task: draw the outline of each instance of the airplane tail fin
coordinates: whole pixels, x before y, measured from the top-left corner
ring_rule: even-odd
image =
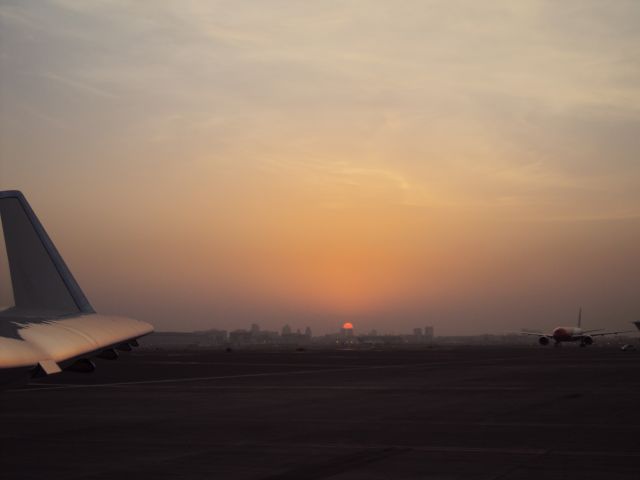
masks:
[[[582,314],[582,307],[579,307],[578,318],[578,322],[577,324],[578,328],[581,328]]]
[[[18,191],[0,191],[0,316],[52,314],[63,315],[82,313],[95,313],[64,261],[22,193]]]

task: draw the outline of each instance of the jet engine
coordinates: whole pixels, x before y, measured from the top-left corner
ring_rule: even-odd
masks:
[[[592,345],[593,344],[593,340],[591,336],[584,336],[581,341],[582,344],[586,346],[588,345]]]
[[[539,343],[544,346],[548,345],[549,343],[549,338],[544,336],[540,336],[542,337],[539,337]]]

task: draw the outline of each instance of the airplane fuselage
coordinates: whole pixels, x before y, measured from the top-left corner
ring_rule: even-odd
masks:
[[[553,330],[552,335],[553,340],[558,343],[561,342],[570,342],[579,341],[584,338],[584,330],[580,328],[576,327],[558,327]]]

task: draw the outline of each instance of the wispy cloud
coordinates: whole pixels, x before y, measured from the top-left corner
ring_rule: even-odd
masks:
[[[94,95],[105,98],[112,99],[118,98],[116,97],[118,96],[108,91],[85,82],[48,72],[46,72],[41,75],[46,79],[56,82],[67,87],[78,91],[81,93]]]

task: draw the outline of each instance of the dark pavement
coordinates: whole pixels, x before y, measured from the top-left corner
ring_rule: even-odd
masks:
[[[18,389],[0,392],[0,478],[5,479],[88,479],[139,478],[168,479],[507,479],[640,479],[640,352],[624,352],[614,348],[540,347],[523,348],[435,348],[418,351],[197,351],[139,351],[122,355],[118,362],[99,361],[95,374],[64,373]]]

